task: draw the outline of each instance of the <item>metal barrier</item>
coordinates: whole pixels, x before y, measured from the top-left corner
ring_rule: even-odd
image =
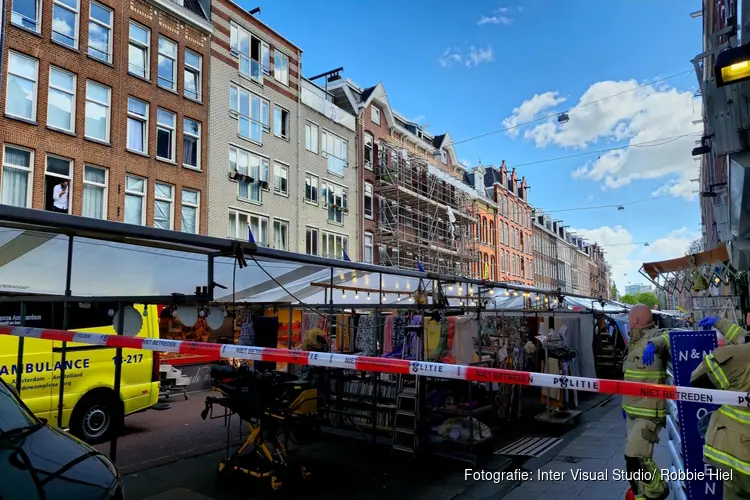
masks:
[[[118,349],[118,356],[122,349],[138,349],[169,353],[217,355],[221,358],[315,366],[373,372],[403,374],[440,378],[563,389],[569,389],[617,395],[643,397],[678,401],[733,405],[750,407],[750,394],[740,392],[654,384],[573,376],[562,376],[551,374],[478,367],[430,362],[339,354],[197,342],[159,339],[149,339],[93,333],[78,333],[61,330],[0,326],[0,335],[10,335],[22,338],[33,338],[64,342],[72,342]],[[119,383],[117,370],[115,375],[117,388]]]

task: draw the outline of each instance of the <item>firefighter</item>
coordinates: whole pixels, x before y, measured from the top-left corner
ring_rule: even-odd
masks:
[[[626,470],[630,479],[631,490],[636,500],[665,500],[669,494],[669,489],[652,457],[654,447],[659,441],[659,433],[665,425],[666,411],[666,401],[661,399],[623,396],[623,415],[627,423],[627,438],[625,452]],[[665,383],[667,362],[669,353],[669,333],[656,328],[650,308],[640,303],[631,309],[629,317],[630,339],[623,364],[624,377],[626,381],[660,384]]]
[[[705,427],[705,419],[710,417],[705,434],[704,461],[720,470],[731,474],[730,478],[723,483],[723,499],[750,499],[750,407],[746,404],[742,406],[723,405],[716,411],[700,420],[699,427]],[[691,385],[700,388],[713,388],[750,393],[750,344],[745,343],[746,331],[724,319],[711,318],[702,319],[698,326],[714,327],[722,332],[730,344],[719,347],[705,357],[701,363],[691,375]]]

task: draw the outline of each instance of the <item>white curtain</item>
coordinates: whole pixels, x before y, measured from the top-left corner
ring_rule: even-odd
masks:
[[[143,199],[141,196],[125,194],[125,207],[124,222],[132,224],[142,225],[143,221]]]
[[[182,232],[191,233],[196,234],[196,227],[197,211],[196,207],[188,206],[183,205],[181,213],[181,228]],[[230,235],[234,235],[230,228]],[[230,221],[234,218],[230,215]]]
[[[3,168],[2,187],[2,203],[5,204],[23,208],[27,207],[28,187],[28,183],[29,171],[18,169],[10,167]]]
[[[82,216],[100,219],[104,219],[104,185],[106,181],[106,174],[102,169],[86,167],[84,173],[84,180],[83,207]]]

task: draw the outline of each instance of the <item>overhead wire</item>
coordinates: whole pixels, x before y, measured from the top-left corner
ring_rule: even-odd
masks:
[[[538,208],[534,210],[537,214],[544,215],[552,213],[579,211],[609,208],[617,208],[659,199],[674,197],[671,195],[661,195],[627,202],[612,204],[587,207],[581,207],[561,209],[551,210],[546,210]]]
[[[650,82],[642,84],[633,88],[592,101],[587,102],[567,109],[565,113],[573,110],[582,108],[616,97],[665,81],[693,72],[695,70],[691,69],[654,80]],[[557,117],[564,112],[556,112],[510,126],[495,130],[457,141],[451,141],[452,146],[472,141],[492,135],[520,128],[524,126]]]

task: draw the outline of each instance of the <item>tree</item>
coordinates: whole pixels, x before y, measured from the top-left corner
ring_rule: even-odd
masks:
[[[617,287],[615,283],[612,283],[611,289],[610,292],[610,296],[611,300],[617,300],[619,293]]]
[[[647,305],[652,308],[661,303],[658,298],[654,293],[650,292],[640,292],[636,294],[629,294],[623,295],[619,300],[624,303],[633,305],[638,304],[643,304]]]

